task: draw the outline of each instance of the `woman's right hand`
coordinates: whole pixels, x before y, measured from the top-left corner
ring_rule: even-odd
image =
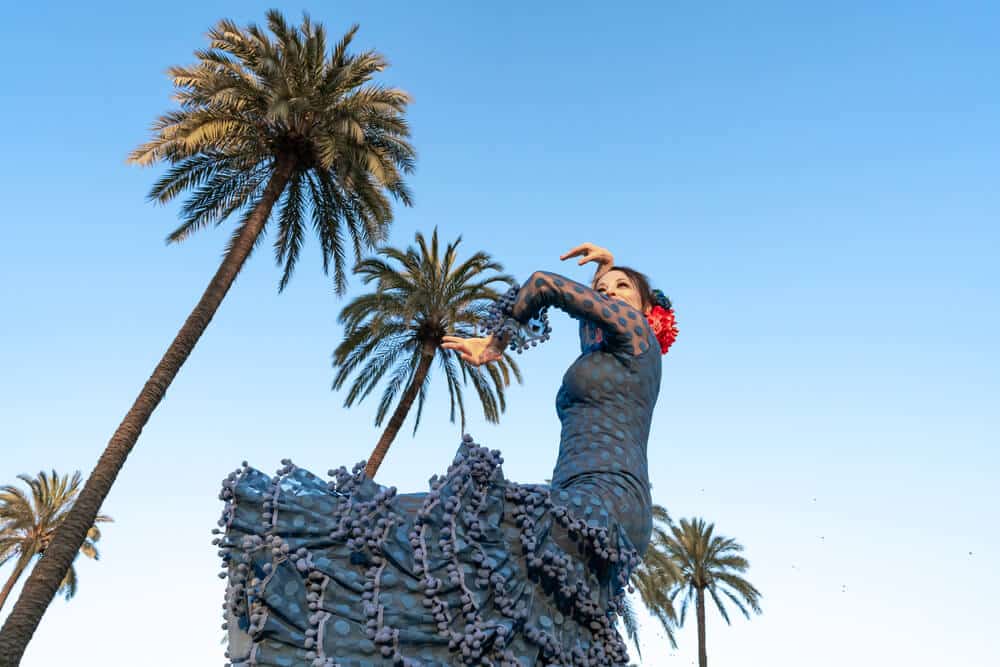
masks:
[[[592,243],[584,243],[572,249],[560,257],[561,261],[574,257],[581,256],[578,265],[582,265],[589,262],[594,262],[598,265],[596,271],[595,280],[614,266],[614,259],[612,254],[609,250]]]
[[[495,345],[491,345],[493,338],[474,337],[468,338],[447,335],[442,338],[441,348],[456,351],[462,359],[471,365],[478,366],[501,359],[503,355],[502,350],[497,350]]]

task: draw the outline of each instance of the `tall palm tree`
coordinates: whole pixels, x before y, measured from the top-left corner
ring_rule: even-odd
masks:
[[[401,175],[412,170],[415,157],[404,113],[410,99],[406,92],[369,83],[388,64],[380,54],[369,51],[352,56],[346,51],[358,27],[352,27],[328,53],[325,29],[305,18],[299,27],[290,27],[281,14],[273,10],[266,15],[270,33],[254,25],[243,29],[225,19],[209,32],[209,49],[195,51],[196,65],[170,68],[180,107],[161,116],[153,125],[153,139],[130,154],[129,161],[143,166],[165,161],[172,166],[153,187],[149,197],[163,204],[186,192],[191,194],[181,208],[182,223],[166,240],[177,243],[203,227],[220,224],[237,212],[239,218],[220,267],[110,441],[44,559],[35,567],[0,635],[0,667],[16,664],[81,545],[114,481],[145,424],[214,315],[247,258],[258,243],[274,208],[278,208],[273,250],[282,269],[279,290],[285,287],[296,264],[308,220],[319,237],[325,271],[333,260],[336,291],[344,293],[345,230],[359,259],[363,246],[374,247],[385,239],[392,216],[391,197],[409,205],[412,199]]]
[[[667,536],[664,545],[671,558],[679,566],[681,576],[670,596],[672,602],[681,594],[682,600],[679,625],[683,625],[689,603],[694,600],[697,615],[699,652],[699,667],[707,667],[705,631],[705,594],[707,590],[724,620],[729,624],[729,616],[720,594],[728,599],[748,618],[750,609],[760,615],[760,592],[740,575],[747,571],[749,563],[741,554],[744,547],[731,538],[714,535],[714,524],[708,524],[702,519],[695,518],[688,520],[683,518],[679,525],[672,526],[672,534]]]
[[[669,531],[673,523],[667,511],[663,506],[655,504],[652,507],[654,522],[650,544],[644,557],[640,564],[633,572],[630,578],[631,587],[635,589],[648,612],[659,621],[666,633],[667,638],[672,648],[677,648],[675,633],[678,619],[670,594],[681,579],[681,570],[672,558],[667,542],[670,536]],[[627,599],[623,617],[623,624],[627,635],[632,641],[640,657],[641,653],[638,638],[638,625],[632,605]]]
[[[445,334],[472,335],[488,303],[500,295],[491,285],[496,283],[515,284],[513,277],[498,273],[503,267],[484,252],[477,252],[458,265],[456,252],[461,238],[447,245],[442,258],[439,253],[438,233],[435,228],[429,244],[421,233],[416,234],[416,247],[410,246],[404,251],[391,247],[381,247],[377,256],[360,261],[355,270],[365,284],[375,283],[375,290],[357,297],[343,308],[338,320],[345,325],[345,338],[334,351],[334,367],[338,369],[332,388],[339,390],[351,374],[357,372],[344,403],[348,407],[368,396],[388,373],[389,379],[378,406],[375,423],[380,426],[398,395],[400,399],[367,464],[365,472],[372,479],[416,399],[417,407],[414,434],[418,427],[429,384],[431,366],[436,355],[446,378],[451,402],[450,420],[454,422],[457,405],[464,431],[465,409],[459,375],[464,383],[470,381],[477,392],[487,420],[495,423],[506,406],[504,388],[509,385],[511,372],[521,383],[520,370],[508,353],[495,363],[478,368],[467,364],[456,353],[439,347]]]
[[[14,570],[0,591],[0,608],[1,610],[15,584],[34,558],[44,555],[58,526],[62,522],[77,496],[82,477],[78,471],[71,478],[65,475],[59,476],[54,470],[50,476],[43,471],[35,478],[23,474],[17,477],[28,485],[30,496],[17,486],[7,485],[0,488],[0,565],[16,558]],[[100,532],[96,525],[92,525],[79,552],[89,558],[96,560],[100,557],[95,543],[100,539]],[[71,566],[62,581],[59,590],[64,593],[67,600],[75,596],[78,581],[75,568]],[[111,522],[111,518],[105,515],[98,515],[94,523]]]

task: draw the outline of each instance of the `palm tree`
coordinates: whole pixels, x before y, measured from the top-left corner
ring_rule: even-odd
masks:
[[[0,566],[16,557],[14,570],[0,592],[0,608],[1,610],[15,584],[34,558],[44,555],[57,528],[76,499],[82,477],[78,471],[71,477],[58,475],[54,470],[50,476],[43,471],[35,478],[25,475],[17,476],[29,486],[30,497],[20,488],[10,485],[0,488]],[[95,544],[100,538],[100,532],[96,525],[92,525],[79,552],[95,561],[100,557]],[[75,596],[78,581],[75,568],[71,566],[62,581],[59,590],[64,593],[67,600]],[[111,518],[105,515],[98,515],[94,523],[111,522]]]
[[[355,269],[365,284],[376,283],[375,290],[357,297],[342,309],[338,320],[345,325],[345,338],[334,351],[334,367],[338,369],[332,388],[339,390],[351,374],[357,371],[344,403],[348,407],[368,396],[388,372],[390,378],[379,402],[375,423],[380,426],[398,395],[400,399],[367,464],[365,474],[372,479],[416,399],[417,412],[413,430],[416,434],[428,389],[432,362],[437,355],[447,382],[451,404],[450,420],[455,421],[456,404],[465,430],[465,409],[459,375],[464,383],[470,381],[477,392],[487,420],[496,423],[506,406],[504,388],[509,385],[511,372],[521,382],[519,367],[507,353],[495,363],[478,368],[467,364],[456,353],[439,347],[445,334],[472,335],[488,303],[499,296],[493,283],[516,284],[512,277],[498,273],[503,267],[481,251],[457,265],[458,239],[446,246],[443,257],[439,255],[438,233],[435,228],[429,244],[421,233],[416,234],[417,247],[410,246],[404,251],[390,247],[380,248],[378,255],[361,261]]]
[[[666,633],[667,638],[672,648],[677,648],[675,633],[678,619],[671,599],[670,594],[681,578],[681,570],[673,560],[667,545],[668,531],[674,525],[664,506],[653,504],[652,509],[654,524],[651,540],[644,557],[640,564],[633,572],[630,578],[630,584],[635,590],[649,613],[660,622]],[[631,602],[627,598],[623,616],[623,624],[627,635],[633,642],[640,657],[641,653],[638,638],[638,625]]]
[[[132,152],[128,161],[144,166],[166,161],[171,167],[153,187],[149,197],[163,204],[188,191],[190,195],[181,208],[182,224],[166,238],[169,243],[179,242],[207,225],[218,225],[239,211],[238,221],[220,267],[110,441],[44,559],[32,573],[0,635],[0,666],[15,665],[64,577],[144,425],[211,320],[247,258],[258,243],[274,208],[278,207],[274,252],[282,269],[279,290],[286,286],[299,256],[307,218],[319,237],[325,272],[333,260],[336,291],[344,293],[345,229],[359,258],[363,246],[374,247],[385,239],[392,216],[391,197],[409,206],[412,199],[401,175],[412,170],[415,154],[407,140],[409,130],[403,115],[410,99],[406,92],[369,83],[388,64],[380,54],[370,51],[352,56],[346,51],[358,27],[352,27],[328,54],[324,28],[306,18],[295,29],[275,10],[267,14],[269,33],[254,25],[244,29],[225,19],[209,32],[210,48],[195,52],[196,65],[170,68],[180,107],[161,116],[153,125],[153,139]]]
[[[749,563],[741,554],[744,547],[731,538],[713,535],[714,524],[708,524],[702,519],[694,518],[690,520],[682,519],[679,525],[672,526],[672,534],[666,537],[664,544],[666,551],[680,569],[680,579],[670,595],[671,603],[682,594],[679,625],[683,625],[689,603],[694,600],[697,615],[699,650],[699,667],[707,667],[705,632],[705,591],[709,592],[724,620],[729,624],[730,619],[720,594],[728,599],[749,619],[749,609],[760,615],[760,592],[740,575],[748,569]]]

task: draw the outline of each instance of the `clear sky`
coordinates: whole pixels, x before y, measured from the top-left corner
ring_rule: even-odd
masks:
[[[705,3],[375,3],[342,1],[305,7],[336,36],[358,21],[357,48],[377,48],[394,63],[380,81],[411,91],[414,141],[419,153],[414,208],[399,211],[390,242],[405,246],[417,230],[462,238],[464,253],[487,250],[520,278],[542,268],[584,279],[591,274],[557,257],[584,240],[610,247],[621,262],[645,270],[675,301],[681,336],[667,358],[649,448],[653,496],[676,517],[702,516],[746,546],[750,579],[763,593],[764,615],[726,625],[714,610],[708,614],[708,655],[714,667],[884,665],[990,667],[1000,653],[994,604],[1000,594],[998,397],[1000,111],[995,4],[983,2]],[[0,26],[7,59],[0,96],[0,229],[0,370],[0,484],[42,469],[88,472],[216,268],[230,229],[207,230],[179,246],[165,246],[177,209],[147,204],[145,196],[160,170],[125,166],[125,154],[147,138],[150,121],[172,107],[166,66],[189,63],[218,18],[262,22],[269,3],[184,0],[174,3],[14,3]],[[79,596],[53,602],[25,657],[24,666],[222,664],[221,586],[210,532],[219,513],[218,482],[243,459],[271,472],[285,456],[318,472],[365,458],[377,439],[373,402],[348,410],[330,388],[340,306],[310,238],[293,281],[282,296],[269,245],[253,257],[147,427],[103,509],[117,520],[105,529],[100,563],[79,559]],[[468,430],[482,443],[504,450],[508,478],[537,482],[549,476],[559,440],[554,398],[562,373],[576,354],[574,322],[554,313],[554,340],[520,357],[527,381],[510,391],[508,412],[497,427],[473,411]],[[461,431],[447,420],[446,389],[436,377],[417,437],[404,432],[387,457],[380,480],[414,492],[449,462]],[[690,665],[697,653],[693,617],[672,653],[647,623],[644,665]],[[303,6],[283,5],[294,20]]]

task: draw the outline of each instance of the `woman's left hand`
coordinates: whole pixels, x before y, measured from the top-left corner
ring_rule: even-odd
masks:
[[[465,338],[447,335],[442,338],[441,348],[457,351],[462,359],[471,365],[478,366],[501,359],[503,355],[502,351],[496,350],[492,344],[492,337],[488,338],[477,337]]]
[[[582,256],[577,265],[582,265],[589,262],[594,262],[598,265],[596,271],[595,280],[614,266],[614,259],[612,253],[607,249],[592,243],[584,243],[575,247],[560,257],[562,261],[573,257]]]

